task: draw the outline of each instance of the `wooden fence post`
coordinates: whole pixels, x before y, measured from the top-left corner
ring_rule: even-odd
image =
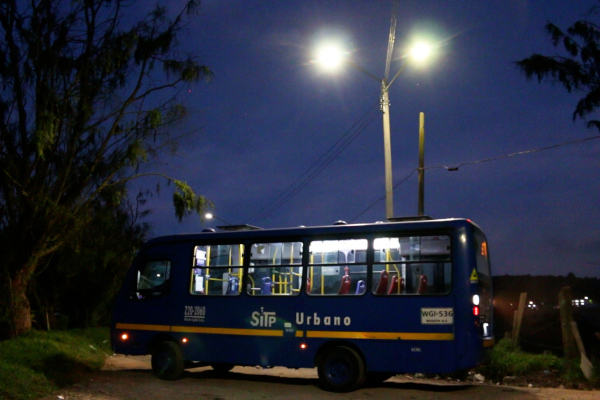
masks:
[[[570,287],[566,286],[561,289],[559,293],[560,318],[561,324],[562,336],[564,355],[566,359],[572,360],[578,357],[577,345],[571,328],[572,314],[572,296]]]
[[[528,293],[524,292],[520,294],[519,305],[517,310],[514,314],[513,324],[512,337],[513,344],[517,345],[521,329],[522,322],[525,305],[527,298],[527,294]]]

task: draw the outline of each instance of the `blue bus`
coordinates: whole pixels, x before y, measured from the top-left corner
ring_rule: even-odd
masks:
[[[160,237],[148,241],[138,253],[117,298],[111,328],[111,341],[115,353],[131,355],[151,355],[153,375],[166,380],[178,379],[185,369],[208,365],[220,372],[229,371],[234,365],[272,367],[317,368],[320,387],[337,392],[353,391],[366,381],[383,381],[398,373],[453,373],[467,370],[483,362],[494,344],[492,308],[492,286],[487,239],[477,225],[466,219],[439,220],[414,220],[365,224],[336,224],[328,226],[207,232]]]

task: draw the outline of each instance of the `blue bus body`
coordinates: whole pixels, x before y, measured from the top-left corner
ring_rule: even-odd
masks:
[[[420,221],[189,234],[150,239],[140,251],[127,275],[114,309],[111,337],[114,353],[134,355],[152,354],[154,374],[165,379],[176,379],[186,365],[211,365],[228,369],[234,365],[310,368],[317,366],[324,388],[336,391],[352,390],[377,373],[384,379],[396,373],[449,373],[466,370],[483,362],[494,343],[491,279],[486,237],[474,223],[463,219]],[[273,243],[296,244],[296,251],[290,244],[285,267],[268,268],[269,275],[260,277],[259,258],[272,265],[282,251],[263,256],[258,254]],[[208,265],[207,251],[215,264],[219,246],[229,246],[225,263],[235,266],[224,271]],[[380,242],[394,238],[394,248],[403,247],[419,254],[412,263],[405,250],[394,250],[401,261],[389,261],[394,257],[389,249],[380,249]],[[343,261],[328,261],[325,253],[318,255],[323,244],[337,243]],[[419,279],[437,285],[438,290],[418,292]],[[384,276],[396,282],[396,287],[378,291]],[[329,294],[330,282],[342,282],[338,293]],[[265,292],[259,282],[271,284]],[[149,277],[157,282],[140,283]],[[344,278],[351,282],[344,290]]]

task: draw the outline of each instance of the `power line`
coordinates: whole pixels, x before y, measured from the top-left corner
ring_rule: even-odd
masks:
[[[476,161],[463,163],[452,166],[443,166],[443,165],[425,168],[425,170],[430,169],[438,169],[443,168],[449,171],[454,171],[458,170],[461,166],[471,165],[503,159],[515,156],[523,155],[532,153],[556,148],[592,140],[600,138],[600,135],[584,138],[569,141],[544,147],[523,151],[513,153],[490,158]]]
[[[385,199],[385,194],[375,201],[368,207],[359,214],[353,218],[350,222],[353,222],[369,210],[379,202]],[[418,169],[414,169],[404,178],[398,183],[392,187],[395,189],[411,177],[414,173],[418,171]]]
[[[462,166],[479,164],[481,163],[495,161],[515,156],[523,155],[556,148],[592,140],[600,138],[600,134],[592,137],[583,138],[569,141],[544,147],[522,151],[494,157],[475,161],[462,163],[451,166],[446,166],[442,165],[424,168],[425,170],[434,169],[445,169],[449,171],[456,171]],[[349,221],[353,222],[373,207],[379,202],[385,199],[385,196],[382,196],[369,205],[369,206]],[[415,168],[397,184],[392,187],[395,189],[409,179],[413,174],[420,169]]]
[[[256,219],[260,220],[265,219],[294,197],[296,195],[313,180],[337,158],[357,137],[364,132],[366,128],[375,118],[378,114],[379,108],[379,102],[377,102],[349,129],[333,144],[314,162],[293,182],[285,189],[276,196],[266,205],[257,212],[251,219]]]

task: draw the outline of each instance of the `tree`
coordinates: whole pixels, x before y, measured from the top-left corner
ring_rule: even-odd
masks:
[[[577,90],[583,91],[585,95],[578,103],[573,115],[573,119],[580,118],[585,120],[588,116],[600,106],[600,27],[591,20],[581,20],[576,22],[564,32],[554,24],[548,23],[545,28],[551,37],[552,42],[555,48],[563,48],[566,55],[559,55],[547,56],[536,54],[517,62],[517,66],[528,78],[537,77],[538,82],[546,81],[559,82],[570,92]],[[600,120],[589,120],[587,126],[600,129]],[[589,17],[596,17],[598,8],[594,7],[589,13]]]
[[[141,192],[134,201],[127,199],[125,185],[120,185],[104,191],[89,211],[91,222],[83,228],[80,235],[72,239],[49,257],[36,271],[30,282],[27,295],[32,301],[33,324],[44,329],[55,327],[86,328],[108,323],[114,300],[136,252],[142,244],[149,230],[149,225],[141,221],[151,210],[141,210],[147,200]],[[59,319],[55,318],[58,313]]]
[[[172,19],[168,19],[166,10],[159,6],[142,19],[128,24],[122,15],[132,2],[125,0],[32,0],[28,1],[4,0],[0,2],[0,76],[2,84],[0,92],[0,250],[2,257],[0,268],[0,317],[13,336],[31,329],[30,302],[26,295],[28,285],[37,268],[51,255],[82,233],[94,219],[92,210],[102,196],[136,176],[137,166],[157,156],[161,150],[177,142],[170,129],[185,116],[185,109],[177,100],[178,89],[183,85],[212,75],[208,68],[200,65],[190,56],[182,56],[177,39],[186,18],[198,9],[197,1],[189,0],[183,10]],[[177,218],[202,210],[209,204],[202,196],[198,196],[183,182],[176,181],[174,200]]]

